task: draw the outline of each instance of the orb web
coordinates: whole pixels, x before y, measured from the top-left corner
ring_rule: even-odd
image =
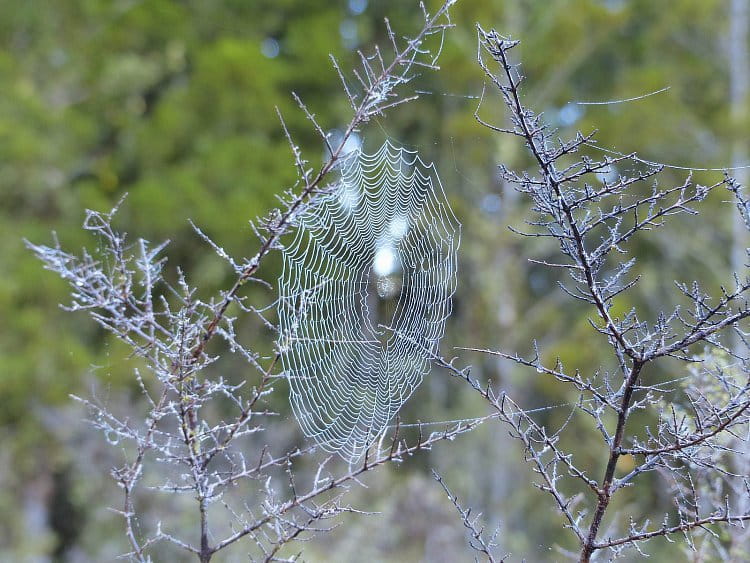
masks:
[[[452,213],[433,165],[422,162],[417,154],[387,142],[371,156],[358,149],[346,155],[340,167],[338,180],[330,191],[314,200],[295,220],[296,233],[293,241],[283,251],[283,270],[279,280],[280,353],[284,372],[289,381],[291,407],[304,433],[328,451],[336,452],[351,463],[361,458],[426,375],[443,333],[456,285],[457,252],[461,227]]]

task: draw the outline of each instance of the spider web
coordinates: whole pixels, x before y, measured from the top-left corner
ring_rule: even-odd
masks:
[[[371,156],[358,149],[346,155],[340,169],[340,178],[331,191],[319,197],[296,218],[296,239],[284,249],[279,304],[281,362],[290,384],[290,403],[303,432],[328,451],[335,452],[351,463],[361,458],[426,375],[443,333],[456,285],[457,252],[461,227],[450,209],[433,164],[426,165],[416,154],[387,142]]]

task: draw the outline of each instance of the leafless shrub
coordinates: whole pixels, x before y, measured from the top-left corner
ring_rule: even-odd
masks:
[[[456,0],[446,0],[433,15],[424,10],[424,27],[412,38],[399,39],[386,20],[392,51],[389,59],[378,47],[370,57],[360,53],[361,65],[348,79],[336,60],[332,60],[352,108],[351,121],[334,140],[298,96],[294,97],[325,145],[328,154],[319,169],[311,168],[282,121],[298,171],[298,183],[284,194],[281,206],[255,228],[261,243],[254,257],[238,262],[196,228],[197,232],[237,273],[234,284],[212,300],[204,301],[181,271],[173,285],[164,277],[166,243],[154,246],[142,239],[131,242],[111,225],[118,207],[107,213],[88,211],[83,227],[98,239],[99,251],[73,255],[56,242],[53,246],[27,245],[43,262],[70,284],[72,300],[69,310],[86,310],[96,322],[129,346],[142,367],[133,373],[148,407],[140,419],[119,416],[107,405],[95,400],[80,399],[91,411],[93,425],[125,452],[126,460],[111,472],[123,492],[123,504],[117,511],[123,517],[130,551],[123,556],[139,562],[150,561],[156,544],[168,543],[206,562],[223,550],[248,537],[253,558],[268,561],[297,559],[297,553],[284,548],[291,542],[329,528],[336,517],[357,511],[343,502],[343,494],[362,474],[470,430],[482,421],[455,424],[439,432],[420,434],[408,444],[397,428],[371,449],[362,464],[340,472],[329,468],[331,460],[322,461],[310,482],[298,482],[293,465],[313,449],[276,452],[262,437],[271,413],[266,400],[278,375],[278,354],[267,358],[247,346],[237,334],[234,317],[228,314],[233,303],[241,314],[262,314],[240,294],[242,286],[253,280],[267,255],[280,247],[280,239],[308,203],[334,185],[329,178],[344,154],[347,141],[360,126],[392,107],[415,99],[402,91],[417,69],[435,69],[444,34],[450,26],[449,9]],[[136,494],[144,488],[193,499],[191,511],[197,524],[192,534],[176,531],[169,514],[156,515],[160,521],[151,529]],[[235,385],[207,370],[226,353],[238,355],[258,373],[254,381]],[[242,483],[250,484],[251,497],[237,494]]]
[[[695,184],[690,176],[680,185],[663,189],[656,181],[663,167],[631,155],[607,154],[598,160],[581,154],[594,145],[593,135],[578,134],[571,140],[557,140],[540,115],[524,104],[519,88],[523,78],[510,53],[519,42],[479,28],[479,64],[509,110],[510,127],[501,127],[476,116],[490,130],[519,138],[534,159],[536,173],[516,172],[500,165],[501,176],[532,200],[534,217],[528,220],[529,231],[518,234],[551,239],[559,249],[560,259],[535,261],[565,274],[560,290],[592,308],[591,326],[611,354],[611,364],[590,375],[566,368],[560,361],[545,366],[538,351],[531,358],[496,350],[473,350],[505,358],[576,389],[578,397],[566,422],[554,431],[537,422],[529,410],[471,377],[470,372],[438,358],[438,362],[481,394],[525,450],[526,460],[540,478],[535,485],[552,497],[580,551],[567,554],[583,563],[596,558],[616,558],[630,549],[643,555],[642,547],[651,538],[682,536],[692,554],[711,542],[729,558],[728,548],[718,538],[717,525],[742,527],[750,520],[748,475],[740,470],[746,449],[738,446],[749,438],[750,392],[747,335],[741,322],[750,316],[748,273],[738,273],[714,296],[696,282],[676,282],[679,297],[689,305],[660,312],[649,322],[635,308],[619,318],[612,312],[616,298],[636,285],[639,278],[630,274],[634,263],[627,246],[635,236],[650,235],[670,219],[698,215],[698,206],[710,192],[725,188],[734,195],[739,212],[749,229],[748,203],[737,185],[729,176],[710,186]],[[641,486],[643,474],[657,471],[674,491],[674,509],[659,523],[611,514],[612,501],[624,488]],[[607,462],[603,475],[595,475],[561,446],[561,437],[571,429],[570,421],[583,415],[600,434]],[[676,360],[683,363],[686,376],[667,382],[654,380],[650,366]],[[657,420],[653,427],[633,423],[632,414],[644,410]],[[626,474],[618,470],[618,461],[629,455],[635,464]],[[652,184],[646,196],[638,187]],[[744,344],[732,347],[731,335]]]

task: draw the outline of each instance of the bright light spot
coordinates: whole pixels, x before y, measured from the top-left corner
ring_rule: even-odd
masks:
[[[409,224],[407,218],[403,216],[399,216],[392,220],[389,226],[389,233],[393,238],[398,240],[403,238],[407,233],[409,228]]]
[[[278,42],[274,39],[269,37],[269,38],[264,39],[261,45],[261,50],[262,54],[268,58],[274,58],[278,56],[280,52],[280,46]]]
[[[367,7],[367,0],[349,0],[348,5],[349,9],[352,14],[357,15],[362,14]]]
[[[347,139],[342,150],[342,154],[347,154],[355,151],[360,149],[362,145],[362,141],[360,137],[356,133],[352,133]]]
[[[562,126],[571,126],[577,122],[583,115],[584,111],[582,107],[574,104],[568,104],[559,110],[558,115],[558,120]]]
[[[373,263],[373,270],[378,276],[385,277],[395,272],[397,267],[397,258],[392,248],[387,246],[381,248],[376,252]]]
[[[597,179],[602,183],[606,183],[610,184],[614,182],[618,179],[618,172],[615,166],[610,166],[609,168],[603,171],[596,174]]]
[[[502,207],[502,200],[500,196],[496,194],[486,194],[482,199],[480,205],[481,209],[488,214],[494,214],[499,213]]]
[[[357,133],[351,133],[345,142],[343,147],[339,154],[339,158],[362,148],[362,139]],[[336,128],[328,133],[328,138],[330,146],[335,150],[337,149],[341,142],[343,133]],[[326,151],[326,158],[331,154]]]
[[[352,49],[356,47],[358,42],[358,31],[356,21],[349,19],[347,19],[341,22],[339,31],[344,45],[347,49]]]

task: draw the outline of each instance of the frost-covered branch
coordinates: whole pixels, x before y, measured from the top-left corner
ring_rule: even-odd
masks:
[[[689,303],[655,314],[655,321],[648,321],[634,308],[623,315],[614,313],[617,298],[633,290],[641,278],[633,273],[632,242],[679,218],[695,220],[707,195],[724,187],[734,194],[740,216],[747,226],[748,206],[740,188],[729,176],[709,185],[696,184],[690,175],[680,185],[664,188],[657,183],[663,166],[645,162],[633,154],[595,159],[585,155],[594,144],[593,135],[576,134],[571,140],[558,140],[542,117],[524,104],[520,91],[523,77],[511,54],[518,42],[478,27],[480,46],[478,62],[507,107],[510,125],[496,125],[479,116],[485,91],[475,114],[481,124],[496,132],[520,138],[535,163],[534,172],[517,172],[500,165],[501,175],[532,201],[532,217],[527,220],[528,230],[520,235],[552,239],[561,257],[535,262],[566,274],[558,283],[565,294],[592,307],[591,325],[611,354],[611,363],[588,375],[569,369],[559,360],[551,367],[543,364],[538,349],[530,360],[515,353],[472,349],[502,357],[575,389],[578,397],[565,424],[552,431],[534,420],[531,413],[502,393],[495,392],[468,377],[465,369],[452,372],[468,382],[494,407],[526,452],[526,459],[540,478],[539,487],[551,496],[580,547],[577,559],[586,563],[603,550],[615,558],[631,548],[641,552],[644,541],[681,534],[692,547],[696,534],[711,534],[713,525],[740,526],[750,517],[744,508],[750,495],[747,476],[734,472],[735,459],[746,451],[736,445],[747,440],[750,421],[750,362],[746,347],[730,347],[731,335],[747,344],[746,320],[750,317],[750,278],[747,271],[738,272],[714,295],[697,283],[677,282],[675,300]],[[664,477],[675,493],[675,508],[657,528],[644,521],[610,517],[607,531],[602,527],[614,497],[622,488],[644,486],[642,475],[655,472]],[[576,416],[588,420],[601,437],[606,456],[603,475],[597,477],[561,445],[561,439]],[[652,366],[676,359],[682,362],[686,374],[667,382],[653,379]],[[633,422],[633,412],[647,412],[655,422],[647,427]],[[618,469],[625,458],[633,461],[633,469],[618,478]]]
[[[185,551],[204,563],[242,539],[251,538],[247,551],[262,561],[289,560],[284,553],[290,543],[330,529],[326,522],[356,510],[341,501],[345,492],[361,475],[471,430],[482,421],[450,426],[443,431],[409,438],[392,433],[387,448],[383,442],[372,447],[364,463],[344,470],[320,462],[313,482],[306,483],[293,471],[296,463],[314,451],[269,443],[266,433],[276,414],[267,401],[279,376],[278,353],[265,356],[248,346],[240,333],[238,319],[229,315],[230,304],[236,304],[241,314],[257,314],[268,328],[276,329],[239,291],[249,280],[264,283],[255,276],[268,254],[280,247],[280,240],[309,202],[329,189],[331,174],[346,155],[347,141],[361,126],[395,106],[415,98],[403,89],[421,68],[436,69],[444,32],[451,26],[449,10],[456,0],[447,0],[432,14],[423,9],[424,25],[413,37],[400,40],[386,21],[391,48],[360,56],[360,65],[349,80],[337,61],[333,62],[353,111],[342,135],[334,140],[308,107],[297,95],[293,96],[319,136],[327,154],[319,168],[310,167],[282,119],[281,125],[288,138],[298,173],[297,183],[280,198],[282,204],[256,230],[261,242],[253,258],[238,262],[194,225],[196,232],[237,274],[233,284],[210,301],[200,298],[201,292],[178,267],[175,281],[165,270],[165,243],[155,246],[140,238],[133,242],[112,226],[118,206],[107,213],[88,211],[83,227],[97,239],[97,251],[67,252],[56,239],[52,246],[27,244],[45,266],[70,284],[72,311],[86,311],[106,331],[110,332],[131,349],[135,380],[144,398],[142,417],[122,416],[118,407],[96,399],[79,399],[90,411],[92,424],[126,455],[124,461],[111,472],[123,492],[123,504],[115,511],[123,517],[130,550],[125,556],[140,563],[150,561],[158,545]],[[148,526],[140,500],[148,493],[190,499],[197,530],[185,537],[173,530],[168,512],[153,530]],[[246,379],[220,374],[223,358],[232,355],[241,359],[254,375]]]

